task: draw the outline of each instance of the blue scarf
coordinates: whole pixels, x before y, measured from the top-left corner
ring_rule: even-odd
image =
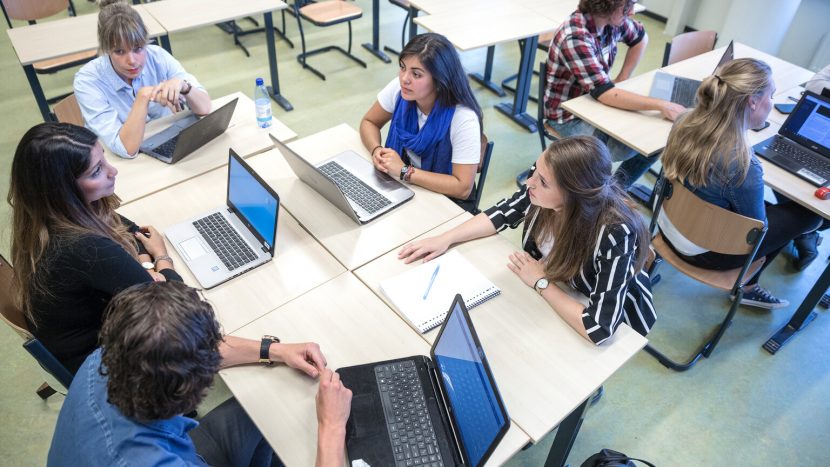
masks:
[[[421,168],[427,171],[445,174],[452,174],[452,147],[449,134],[455,107],[447,108],[436,102],[423,127],[419,130],[418,126],[417,103],[403,100],[399,94],[396,100],[396,104],[385,146],[395,150],[407,164],[410,161],[405,149],[408,149],[421,157]]]

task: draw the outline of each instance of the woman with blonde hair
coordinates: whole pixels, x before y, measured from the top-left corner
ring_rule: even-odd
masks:
[[[581,335],[598,345],[612,336],[621,323],[625,322],[642,335],[646,335],[656,320],[649,279],[643,269],[649,249],[649,237],[645,223],[612,173],[611,156],[606,146],[594,136],[579,136],[554,141],[538,158],[525,185],[513,195],[442,235],[412,242],[401,249],[398,256],[407,263],[422,258],[427,261],[444,253],[451,245],[495,234],[508,227],[515,228],[524,222],[522,251],[511,254],[509,267],[526,285],[535,289],[565,321]],[[587,306],[565,293],[555,282],[564,282],[587,297]]]
[[[85,128],[61,123],[42,123],[28,130],[18,145],[12,163],[8,200],[13,212],[11,249],[15,280],[14,292],[34,335],[74,374],[89,354],[97,347],[104,311],[110,299],[119,291],[137,283],[165,280],[182,280],[174,270],[162,236],[152,226],[140,227],[115,212],[121,202],[114,192],[116,169],[108,163],[94,133]]]
[[[182,110],[185,103],[196,115],[205,115],[211,111],[211,101],[207,92],[192,74],[187,73],[179,62],[161,47],[150,45],[147,29],[139,13],[123,0],[101,0],[98,21],[98,38],[101,55],[83,66],[74,77],[74,92],[87,127],[95,133],[111,151],[121,157],[130,158],[135,157],[143,139],[146,122]]]
[[[697,92],[697,107],[681,117],[672,129],[662,159],[665,179],[681,181],[701,199],[744,216],[765,221],[769,228],[756,256],[766,258],[765,264],[745,286],[742,304],[771,309],[787,306],[788,301],[776,297],[758,284],[759,275],[794,237],[814,231],[821,223],[821,218],[810,211],[788,200],[774,205],[765,205],[764,198],[763,170],[746,137],[748,130],[762,127],[772,107],[772,100],[775,90],[770,67],[757,59],[743,58],[730,61],[703,81]],[[682,236],[662,214],[658,219],[658,224],[669,246],[686,261],[698,267],[716,270],[727,270],[741,267],[746,260],[746,256],[718,254],[697,246]]]

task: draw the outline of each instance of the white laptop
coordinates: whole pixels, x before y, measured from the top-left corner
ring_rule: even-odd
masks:
[[[655,74],[649,94],[650,97],[658,98],[682,105],[688,108],[694,107],[697,90],[702,82],[700,81],[688,78],[678,77],[658,70]],[[734,58],[734,42],[731,40],[713,73],[714,74],[720,67]]]
[[[220,208],[168,228],[164,233],[203,288],[211,288],[271,260],[274,254],[279,206],[279,197],[244,160],[231,149],[229,155],[226,207]]]

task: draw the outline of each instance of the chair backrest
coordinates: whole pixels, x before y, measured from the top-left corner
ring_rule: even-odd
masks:
[[[49,17],[69,8],[69,0],[1,0],[5,9],[6,13],[10,19],[29,21],[33,21]]]
[[[54,112],[59,122],[70,123],[79,126],[84,126],[84,121],[81,110],[73,93],[63,99],[54,106]]]
[[[663,214],[684,237],[693,243],[705,249],[718,253],[736,255],[751,255],[767,231],[763,221],[743,216],[702,200],[678,181],[663,179],[661,180],[662,186],[654,213],[655,218]]]
[[[68,389],[73,379],[73,375],[67,369],[52,353],[48,351],[38,339],[34,338],[25,341],[23,344],[24,349],[39,363],[41,367],[56,379],[63,386]]]
[[[475,201],[474,208],[475,213],[479,212],[479,203],[480,203],[484,185],[489,167],[490,160],[493,152],[494,142],[488,140],[485,134],[481,134],[481,156],[478,168],[478,172],[479,174],[477,183],[475,189],[475,194],[474,199]]]
[[[717,39],[717,33],[714,31],[694,31],[680,34],[673,38],[671,43],[667,43],[664,54],[663,67],[701,54],[713,50]]]
[[[542,60],[539,67],[537,111],[537,124],[539,131],[543,131],[544,117],[544,98],[546,82],[547,66],[546,60]]]
[[[13,283],[13,270],[10,265],[2,255],[0,255],[0,314],[5,322],[17,333],[24,339],[30,339],[34,336],[29,332],[22,310],[16,305],[12,291]]]

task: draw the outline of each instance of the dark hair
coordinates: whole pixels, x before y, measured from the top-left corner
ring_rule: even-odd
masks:
[[[583,13],[594,15],[606,16],[610,15],[619,8],[626,5],[630,0],[580,0],[578,6],[578,10]]]
[[[127,251],[137,256],[134,241],[126,231],[115,211],[121,202],[115,195],[88,204],[76,180],[90,167],[91,152],[97,140],[96,135],[88,129],[68,123],[39,123],[26,132],[17,147],[12,164],[9,191],[6,199],[13,210],[12,233],[12,253],[19,304],[32,322],[38,323],[29,305],[29,294],[36,290],[48,294],[48,284],[40,284],[35,274],[37,265],[44,253],[52,236],[65,233],[74,238],[87,234],[106,236],[121,244]]]
[[[202,299],[198,291],[179,281],[165,282],[150,282],[134,285],[117,294],[110,302],[105,313],[105,319],[100,335],[102,351],[102,364],[98,371],[107,377],[108,401],[129,417],[144,421],[165,419],[194,410],[204,397],[219,368],[221,357],[218,348],[223,336],[211,305]]]
[[[466,106],[475,112],[483,129],[483,117],[481,109],[470,87],[469,82],[457,52],[453,46],[444,36],[434,33],[424,33],[416,36],[406,44],[399,56],[399,63],[409,56],[416,56],[432,76],[437,96],[437,100],[444,107],[453,107],[459,104]]]
[[[585,262],[593,257],[595,244],[602,228],[608,224],[623,224],[635,233],[638,251],[633,266],[639,272],[645,263],[649,249],[649,238],[645,222],[612,172],[611,156],[605,144],[593,136],[578,136],[560,139],[551,143],[543,154],[543,159],[553,173],[554,181],[565,197],[563,208],[557,211],[537,207],[528,211],[528,221],[539,211],[539,218],[534,233],[538,243],[552,237],[555,241],[555,254],[550,254],[545,267],[546,277],[561,282],[576,278]]]

